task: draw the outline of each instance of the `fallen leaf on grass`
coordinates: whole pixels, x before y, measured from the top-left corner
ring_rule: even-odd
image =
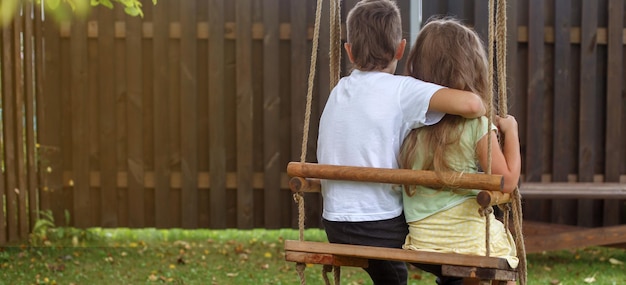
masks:
[[[227,273],[226,275],[229,277],[234,277],[238,276],[239,273]]]
[[[234,249],[235,251],[235,253],[239,254],[244,253],[249,254],[251,252],[250,250],[245,248],[242,244],[237,244]]]
[[[614,258],[610,258],[609,261],[611,264],[616,265],[622,265],[625,263],[621,261]]]
[[[595,276],[590,276],[592,277],[588,277],[584,279],[584,282],[587,283],[592,283],[596,282]]]
[[[47,266],[50,271],[57,272],[61,272],[65,270],[65,265],[63,264],[48,264]]]
[[[192,248],[191,247],[189,243],[185,241],[182,241],[178,240],[180,241],[176,241],[175,240],[174,245],[188,250]]]

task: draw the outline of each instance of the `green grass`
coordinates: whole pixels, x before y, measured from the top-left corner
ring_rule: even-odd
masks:
[[[188,230],[172,229],[168,230],[146,229],[140,230],[118,229],[91,229],[87,231],[73,229],[55,228],[55,234],[46,237],[45,246],[32,247],[25,244],[0,248],[0,284],[202,284],[299,284],[299,280],[293,263],[284,262],[282,248],[284,239],[298,239],[298,230]],[[529,284],[626,284],[626,249],[587,248],[573,251],[562,251],[529,255]],[[366,274],[359,268],[342,268],[342,284],[371,284]],[[435,284],[433,276],[413,268],[410,271],[410,284]],[[320,265],[309,265],[305,271],[308,284],[323,284]],[[305,236],[307,240],[325,241],[325,234],[319,230],[307,230]]]

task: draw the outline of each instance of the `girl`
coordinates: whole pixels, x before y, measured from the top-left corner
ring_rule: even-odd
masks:
[[[403,143],[400,155],[401,167],[410,169],[475,173],[479,167],[487,169],[488,157],[492,156],[492,173],[504,176],[504,192],[512,192],[517,185],[520,176],[521,162],[517,122],[514,117],[495,118],[496,130],[494,126],[488,126],[486,117],[470,119],[448,114],[437,124],[412,130]],[[403,193],[404,212],[409,226],[409,232],[404,245],[405,249],[485,255],[485,218],[480,215],[475,197],[479,190],[454,188],[434,189],[421,186],[405,186]],[[407,71],[409,75],[422,80],[453,88],[470,91],[483,96],[483,100],[487,105],[488,75],[488,62],[484,48],[477,34],[457,21],[449,18],[431,21],[423,27],[408,58]],[[518,264],[513,238],[500,222],[490,213],[490,256],[505,258],[514,269]],[[497,136],[492,134],[492,152],[488,153],[488,135],[489,130],[498,131],[504,137],[503,148],[499,148]]]

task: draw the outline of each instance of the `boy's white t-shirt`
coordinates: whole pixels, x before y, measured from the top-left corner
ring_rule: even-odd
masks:
[[[402,76],[381,72],[367,72],[355,70],[350,75],[341,79],[330,95],[320,120],[317,152],[318,164],[324,164],[386,168],[398,168],[398,156],[401,144],[411,129],[436,123],[443,117],[443,113],[428,111],[429,102],[434,93],[444,87],[434,84],[424,82],[408,76]],[[327,220],[352,222],[386,220],[399,216],[402,212],[402,189],[391,184],[326,180],[322,180],[322,193],[324,201],[323,217]]]

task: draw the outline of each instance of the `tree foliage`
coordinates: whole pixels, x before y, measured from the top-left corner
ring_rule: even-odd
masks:
[[[91,5],[96,6],[101,5],[113,9],[114,5],[113,2],[121,4],[124,8],[125,13],[132,16],[138,16],[143,17],[142,4],[140,0],[91,0]],[[156,5],[157,0],[152,0],[153,5]],[[82,1],[80,0],[63,0],[66,1]],[[55,1],[61,1],[57,0]]]
[[[125,13],[131,16],[136,16],[143,17],[142,0],[0,0],[0,24],[5,24],[12,20],[14,16],[18,14],[23,4],[28,3],[33,3],[44,8],[46,14],[58,20],[65,20],[70,18],[75,15],[78,16],[84,16],[88,14],[92,7],[99,6],[103,6],[112,9],[116,6],[123,9]],[[153,5],[157,5],[157,0],[151,0]]]

